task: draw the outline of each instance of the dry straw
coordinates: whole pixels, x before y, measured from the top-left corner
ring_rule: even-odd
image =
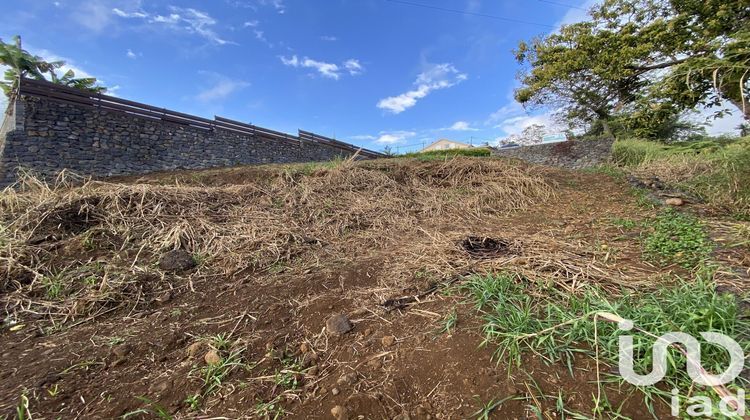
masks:
[[[434,162],[394,161],[357,162],[349,160],[304,171],[267,171],[272,175],[253,183],[218,186],[142,183],[115,183],[82,179],[65,173],[49,184],[26,173],[15,187],[0,194],[0,278],[1,298],[8,313],[28,312],[63,320],[94,316],[118,306],[134,307],[167,290],[178,291],[209,275],[228,281],[245,276],[270,276],[286,266],[303,270],[323,259],[336,260],[383,250],[382,275],[374,287],[402,287],[418,269],[447,277],[470,271],[491,271],[512,265],[532,279],[543,278],[575,291],[581,281],[599,281],[614,284],[633,282],[633,275],[613,270],[596,254],[577,246],[539,237],[520,235],[522,254],[488,261],[474,261],[455,244],[468,225],[478,225],[555,197],[553,186],[533,167],[501,160],[454,159]],[[186,249],[202,262],[198,269],[188,275],[189,283],[160,272],[155,264],[160,254],[171,249]]]

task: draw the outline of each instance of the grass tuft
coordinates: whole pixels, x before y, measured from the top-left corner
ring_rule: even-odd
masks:
[[[750,348],[750,319],[741,316],[737,300],[733,295],[718,293],[713,279],[715,268],[704,265],[697,273],[695,282],[678,279],[677,284],[642,293],[624,291],[621,297],[608,297],[599,287],[589,286],[580,294],[568,294],[552,289],[543,294],[529,293],[521,276],[506,272],[470,278],[463,287],[483,317],[484,344],[497,346],[495,354],[498,363],[505,361],[512,367],[520,367],[525,353],[533,353],[551,363],[562,361],[570,363],[574,354],[582,352],[593,356],[593,350],[598,343],[602,363],[616,367],[618,360],[618,337],[622,332],[612,323],[597,323],[598,337],[594,336],[594,313],[609,312],[633,321],[636,326],[656,335],[679,331],[695,336],[702,344],[702,364],[710,372],[721,372],[728,366],[729,356],[723,349],[705,342],[699,333],[707,331],[721,332],[735,339],[746,353]],[[677,388],[684,394],[691,390],[692,381],[685,369],[686,360],[681,353],[670,348],[668,373],[664,380],[665,389]],[[643,334],[631,331],[626,333],[634,336],[635,371],[643,373],[649,372],[652,366],[651,351],[655,339]],[[643,388],[648,400],[664,394],[656,388]]]
[[[692,216],[680,213],[672,209],[667,209],[657,216],[651,225],[653,229],[644,237],[644,253],[647,259],[662,265],[677,264],[690,269],[707,260],[713,249],[713,245],[705,233],[702,224]]]

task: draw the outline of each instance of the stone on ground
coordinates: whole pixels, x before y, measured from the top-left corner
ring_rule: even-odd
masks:
[[[172,250],[162,255],[159,261],[159,268],[165,271],[176,273],[188,270],[196,266],[196,263],[191,254],[184,250]]]

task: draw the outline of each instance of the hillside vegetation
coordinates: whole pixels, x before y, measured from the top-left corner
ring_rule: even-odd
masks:
[[[750,137],[744,137],[673,143],[669,144],[635,139],[618,140],[613,146],[613,162],[643,178],[657,178],[661,181],[694,194],[722,211],[727,212],[740,219],[750,219]]]

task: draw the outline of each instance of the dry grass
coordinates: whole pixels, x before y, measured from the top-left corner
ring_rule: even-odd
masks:
[[[646,178],[657,177],[662,181],[671,184],[680,184],[700,176],[707,176],[714,172],[714,165],[710,162],[698,156],[692,155],[674,155],[660,160],[654,160],[643,163],[637,166],[632,169],[633,174],[641,178]]]
[[[327,251],[343,255],[361,247],[386,247],[397,233],[416,232],[420,223],[449,220],[457,224],[485,216],[509,213],[554,196],[552,188],[535,170],[494,160],[453,159],[445,162],[418,163],[404,162],[365,165],[350,161],[304,174],[285,172],[263,183],[217,187],[182,185],[119,184],[86,180],[65,174],[50,185],[30,176],[23,177],[15,189],[6,189],[0,197],[3,224],[0,257],[0,283],[7,312],[25,311],[64,320],[96,315],[117,305],[135,306],[171,289],[189,287],[160,272],[154,263],[160,254],[171,249],[186,249],[204,263],[188,277],[193,280],[210,275],[234,276],[246,273],[268,273],[325,246]]]

